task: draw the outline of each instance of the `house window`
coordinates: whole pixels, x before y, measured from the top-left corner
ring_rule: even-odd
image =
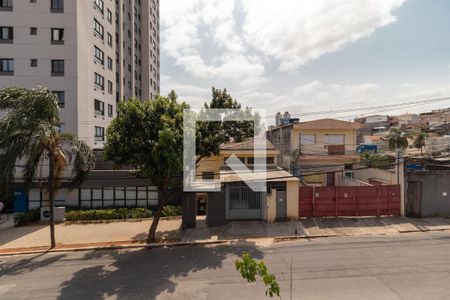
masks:
[[[30,62],[30,66],[33,67],[37,67],[38,62],[37,59],[31,59]]]
[[[104,63],[104,52],[96,46],[94,46],[94,55],[95,59],[103,65]]]
[[[103,14],[104,4],[103,0],[94,0],[94,2],[95,6],[99,9],[102,14]]]
[[[330,145],[344,145],[345,143],[345,135],[343,134],[326,134],[325,137],[325,141],[324,139],[325,144]]]
[[[94,33],[98,36],[103,40],[104,38],[104,28],[95,18],[94,21]]]
[[[95,114],[98,115],[104,116],[104,102],[103,102],[99,100],[95,99],[94,102],[94,104]]]
[[[97,73],[95,73],[95,84],[102,90],[104,90],[104,77]]]
[[[108,80],[108,93],[111,94],[113,93],[113,83],[112,82]]]
[[[112,22],[112,13],[108,8],[107,10],[107,19],[111,24]]]
[[[51,43],[54,44],[63,44],[64,42],[64,29],[62,28],[52,28],[51,31]]]
[[[4,58],[0,59],[0,75],[14,75],[14,60],[9,58]]]
[[[12,11],[13,5],[13,0],[0,0],[0,11]]]
[[[37,28],[35,27],[31,27],[30,30],[30,35],[37,35]]]
[[[60,108],[64,108],[65,106],[65,92],[63,91],[53,91],[53,93],[58,99],[58,105]]]
[[[113,69],[113,61],[111,57],[108,57],[107,59],[107,63],[108,69],[112,71]]]
[[[58,13],[60,13],[64,11],[64,0],[51,0],[51,12]]]
[[[206,171],[208,172],[202,172],[202,179],[207,180],[215,179],[214,178],[214,172]]]
[[[104,141],[104,127],[95,126],[95,141]]]
[[[315,145],[316,143],[316,135],[314,134],[300,134],[300,146],[305,145]]]
[[[0,43],[6,44],[7,43],[13,43],[13,27],[0,27]]]
[[[266,160],[266,164],[274,164],[274,157],[267,157]]]
[[[64,76],[64,60],[52,60],[51,63],[51,75],[54,76]]]
[[[113,115],[113,105],[109,104],[108,105],[108,117],[112,117]]]

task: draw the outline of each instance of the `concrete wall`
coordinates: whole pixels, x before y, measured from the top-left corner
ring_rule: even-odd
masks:
[[[408,191],[408,185],[412,182],[422,182],[422,193],[421,197],[422,201],[421,210],[421,217],[443,216],[445,217],[450,216],[450,171],[446,170],[434,170],[436,171],[431,171],[412,173],[407,173],[405,177],[406,185],[406,191]]]
[[[288,181],[287,183],[286,181],[287,195],[287,215],[289,219],[293,219],[294,220],[298,219],[299,207],[299,185],[298,181]]]
[[[208,193],[207,207],[207,211],[206,222],[208,226],[219,226],[227,224],[226,215],[226,208],[225,191],[223,188],[221,193]]]

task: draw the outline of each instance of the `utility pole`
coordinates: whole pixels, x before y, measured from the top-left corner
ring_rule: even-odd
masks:
[[[396,155],[396,172],[397,182],[400,186],[400,213],[403,217],[405,214],[405,200],[404,173],[404,161],[403,152],[399,149],[398,148]]]

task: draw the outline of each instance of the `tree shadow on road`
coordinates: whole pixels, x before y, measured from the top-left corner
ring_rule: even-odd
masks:
[[[60,260],[66,256],[65,254],[62,254],[44,257],[48,253],[46,252],[39,254],[31,257],[25,258],[17,262],[11,263],[0,263],[0,278],[4,276],[20,275],[20,274],[32,272],[36,270],[50,265]],[[39,259],[42,257],[44,259]]]
[[[211,271],[222,268],[234,268],[234,256],[239,256],[247,250],[254,258],[261,259],[264,254],[251,243],[240,241],[232,245],[210,246],[188,246],[131,251],[98,251],[87,253],[82,260],[98,261],[96,265],[89,264],[89,267],[77,271],[70,280],[62,283],[58,299],[103,299],[107,297],[114,297],[118,299],[153,299],[162,293],[174,293],[177,286],[176,279],[186,277],[190,274],[201,271]],[[232,260],[228,259],[225,263],[223,262],[232,255]],[[195,290],[194,285],[189,288]],[[190,296],[195,298],[195,293]]]

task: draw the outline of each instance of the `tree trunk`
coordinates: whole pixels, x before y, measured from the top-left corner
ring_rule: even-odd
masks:
[[[55,232],[54,211],[55,194],[54,183],[54,176],[55,164],[53,155],[49,155],[49,170],[48,185],[49,201],[50,217],[49,215],[50,223],[50,230],[51,248],[55,248],[56,244],[55,239]]]
[[[148,235],[147,242],[150,243],[156,242],[156,231],[162,212],[162,210],[165,204],[166,200],[166,192],[162,191],[158,193],[158,206],[153,218],[152,224],[151,224]]]

